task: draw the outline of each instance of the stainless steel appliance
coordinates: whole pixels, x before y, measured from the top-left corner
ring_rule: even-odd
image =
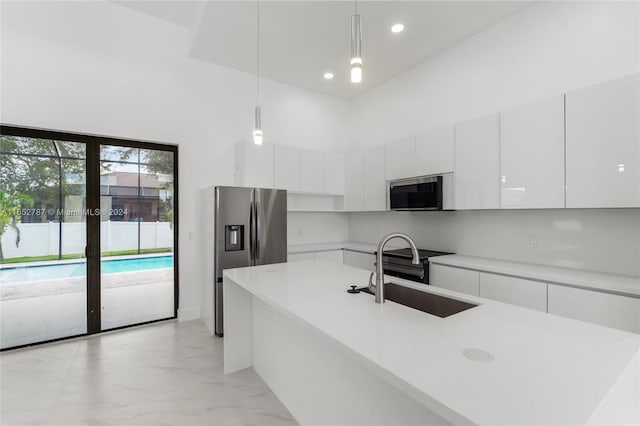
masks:
[[[412,251],[408,248],[403,249],[387,250],[382,252],[382,265],[384,274],[427,284],[429,284],[429,258],[436,256],[451,254],[453,253],[424,250],[418,250],[420,263],[416,265],[412,264]]]
[[[215,223],[214,234],[215,248],[214,271],[215,280],[214,297],[214,310],[215,332],[218,336],[223,336],[223,270],[233,268],[287,262],[287,192],[283,190],[256,188],[216,186],[215,191]]]
[[[453,209],[453,173],[446,173],[438,175],[423,176],[412,178],[388,181],[388,206],[390,210],[449,210]]]

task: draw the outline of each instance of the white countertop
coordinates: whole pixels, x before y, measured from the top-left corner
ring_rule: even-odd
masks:
[[[440,318],[391,302],[375,304],[371,295],[345,293],[349,285],[367,283],[369,272],[340,264],[316,260],[227,270],[223,274],[263,301],[291,318],[315,329],[331,343],[348,353],[368,368],[450,421],[492,425],[501,424],[586,424],[624,371],[638,371],[627,367],[640,349],[640,339],[638,335],[444,290],[399,280],[409,286],[473,302],[481,305],[446,318]],[[490,362],[471,361],[461,354],[464,348],[477,348],[490,352],[495,358]]]
[[[298,253],[313,252],[339,250],[342,249],[370,254],[374,254],[377,249],[377,245],[373,244],[361,243],[346,241],[342,241],[340,242],[307,243],[301,244],[294,244],[288,245],[288,253]],[[388,244],[387,247],[389,249],[405,247],[402,245],[398,245]]]
[[[606,291],[628,295],[640,296],[640,278],[589,271],[583,271],[574,269],[532,264],[461,255],[456,254],[433,257],[429,259],[430,263],[476,270],[537,280],[549,283],[573,286],[590,289]]]
[[[430,263],[469,269],[541,281],[552,284],[564,285],[596,290],[636,297],[640,297],[640,277],[634,277],[551,266],[463,255],[454,254],[433,257],[429,259]],[[288,254],[338,250],[343,249],[371,254],[375,253],[377,246],[372,244],[344,241],[340,242],[298,244],[288,246]],[[404,246],[389,246],[390,249],[404,247]]]

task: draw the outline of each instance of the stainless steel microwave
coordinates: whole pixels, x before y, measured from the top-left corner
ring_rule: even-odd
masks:
[[[422,210],[449,210],[453,209],[453,173],[444,173],[446,174],[423,176],[412,178],[388,181],[388,208],[391,210],[409,211]]]

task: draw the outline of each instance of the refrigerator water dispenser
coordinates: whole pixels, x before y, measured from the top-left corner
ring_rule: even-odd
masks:
[[[225,225],[225,251],[240,251],[244,250],[244,225]]]

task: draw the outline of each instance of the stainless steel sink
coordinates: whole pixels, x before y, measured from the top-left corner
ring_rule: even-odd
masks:
[[[438,295],[391,283],[385,283],[384,292],[386,300],[392,301],[414,309],[444,318],[477,306],[477,305],[447,297]],[[362,292],[372,295],[367,286],[359,289]]]

